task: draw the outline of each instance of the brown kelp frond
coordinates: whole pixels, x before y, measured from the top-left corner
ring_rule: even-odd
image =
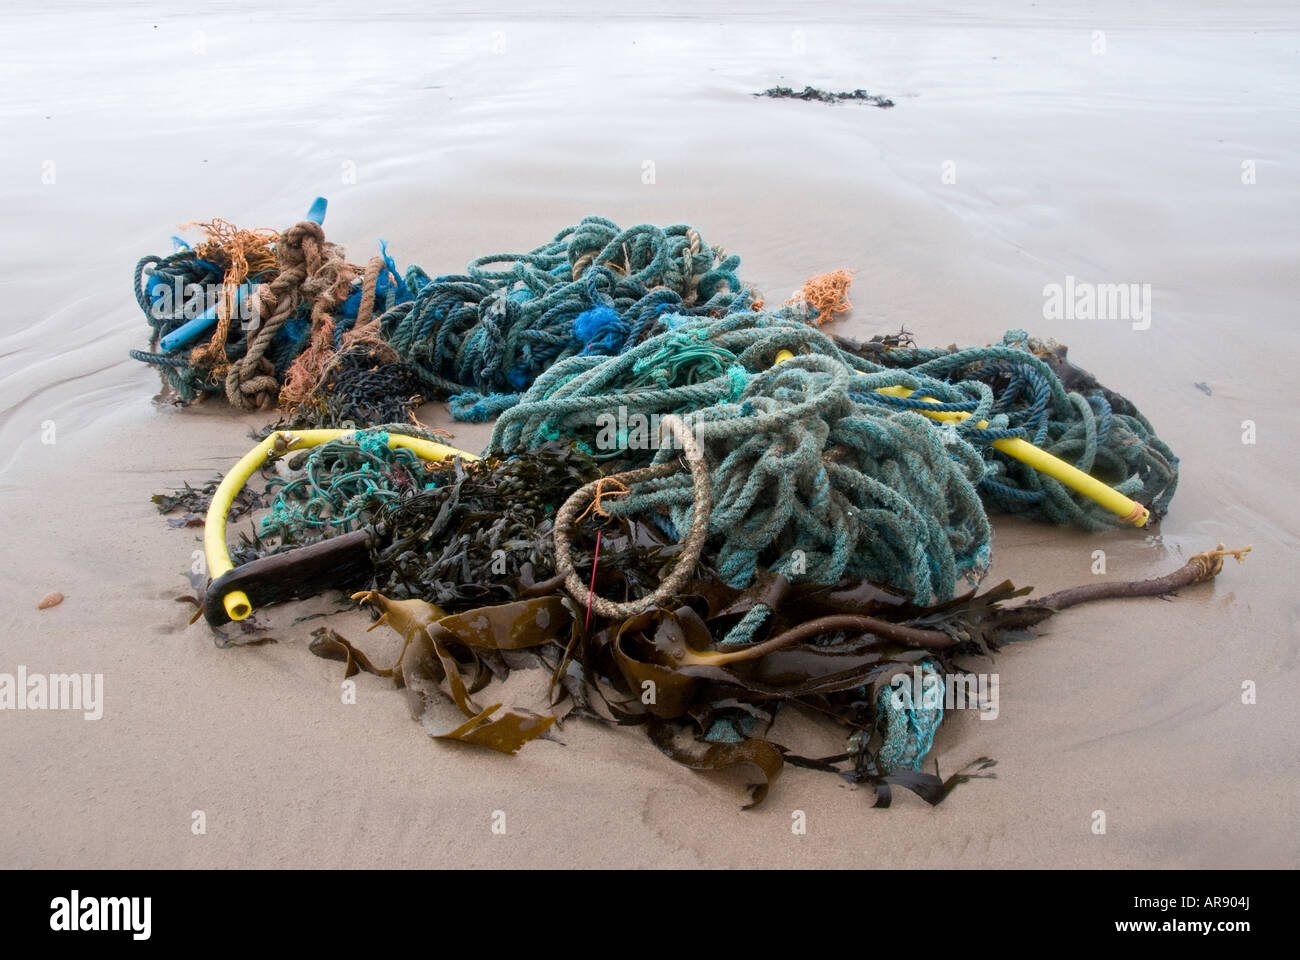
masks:
[[[458,741],[513,755],[526,743],[544,734],[556,721],[555,717],[528,713],[508,712],[494,720],[487,718],[501,708],[500,703],[486,709],[457,728],[444,734],[433,734],[434,739]]]
[[[757,737],[752,737],[736,742],[705,742],[682,734],[682,726],[662,721],[653,721],[648,728],[651,740],[659,750],[676,762],[691,769],[714,771],[743,767],[757,770],[763,778],[760,782],[750,785],[751,801],[742,808],[751,809],[762,802],[784,766],[783,748],[773,742]]]
[[[958,652],[989,654],[1007,643],[1032,638],[1032,634],[1015,624],[1014,618],[1008,616],[1011,610],[1003,605],[1006,601],[1031,594],[1033,587],[1017,588],[1009,581],[1005,581],[980,593],[972,593],[936,608],[932,612],[909,621],[913,627],[941,632],[952,640]]]
[[[1224,557],[1232,556],[1241,564],[1253,547],[1229,550],[1221,542],[1216,549],[1197,554],[1190,558],[1184,566],[1166,576],[1137,581],[1111,581],[1065,589],[1036,600],[1029,601],[1007,612],[1001,622],[1008,628],[1012,626],[1027,627],[1046,619],[1055,613],[1083,603],[1109,599],[1168,596],[1187,586],[1214,579],[1222,571]]]
[[[331,628],[321,627],[312,632],[313,639],[308,648],[315,655],[324,659],[341,661],[346,663],[344,678],[350,678],[361,671],[378,676],[392,676],[394,670],[377,668],[363,652],[354,647],[351,643]]]
[[[514,709],[494,717],[503,704],[481,707],[472,696],[489,682],[483,654],[520,651],[556,642],[556,638],[569,632],[575,616],[572,604],[557,594],[448,615],[435,605],[417,599],[393,600],[374,590],[355,593],[352,598],[381,612],[374,626],[388,625],[406,641],[394,668],[377,669],[361,651],[329,628],[318,628],[309,650],[319,657],[346,662],[345,678],[361,671],[395,679],[406,688],[413,715],[432,737],[483,746],[512,755],[527,742],[545,734],[558,718]],[[436,705],[450,699],[468,720],[450,731],[437,732]]]
[[[391,600],[377,591],[363,591],[352,594],[352,598],[362,604],[370,604],[380,611],[380,616],[369,629],[373,629],[382,624],[388,624],[400,635],[409,642],[415,634],[422,631],[446,615],[439,607],[419,599]]]

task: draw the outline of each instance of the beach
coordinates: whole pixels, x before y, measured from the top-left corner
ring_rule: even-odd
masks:
[[[0,671],[103,675],[102,718],[55,710],[0,710],[1,867],[1156,867],[1299,867],[1300,611],[1292,580],[1297,549],[1296,328],[1300,15],[1289,5],[1119,4],[906,6],[675,4],[651,18],[574,3],[546,16],[504,2],[421,11],[327,3],[276,8],[226,2],[197,15],[159,3],[51,3],[12,14],[0,43],[4,316],[0,323],[0,589],[4,600]],[[157,403],[158,375],[126,354],[147,347],[148,328],[129,286],[139,256],[168,253],[182,223],[221,217],[243,226],[280,228],[298,221],[316,195],[330,200],[324,233],[362,264],[384,240],[396,262],[452,274],[483,253],[530,250],[589,213],[626,225],[688,223],[741,259],[740,275],[778,304],[815,273],[853,270],[852,309],[825,329],[858,340],[906,328],[923,346],[996,343],[1012,328],[1068,344],[1070,359],[1137,403],[1181,459],[1179,491],[1160,526],[1093,533],[996,516],[989,586],[1007,578],[1045,593],[1097,579],[1159,577],[1220,542],[1254,552],[1176,598],[1115,601],[1066,612],[977,668],[1000,676],[997,718],[956,710],[930,754],[944,775],[989,756],[998,777],[964,784],[936,808],[901,790],[888,810],[872,809],[872,793],[821,773],[787,767],[761,807],[743,811],[743,782],[678,767],[636,730],[573,720],[513,758],[428,739],[388,680],[361,674],[355,704],[341,697],[342,666],[308,653],[314,612],[382,663],[396,657],[401,640],[330,596],[260,612],[277,643],[222,650],[183,602],[202,529],[169,527],[149,497],[227,471],[274,415],[236,412],[216,397],[188,409]],[[1121,318],[1045,308],[1051,285],[1136,285],[1148,310]],[[811,757],[843,748],[832,728],[787,710],[772,736]],[[805,86],[888,95],[894,108],[754,98],[768,86]],[[419,413],[470,452],[484,448],[491,426],[453,423],[441,403]],[[504,695],[542,708],[545,674],[517,671]]]

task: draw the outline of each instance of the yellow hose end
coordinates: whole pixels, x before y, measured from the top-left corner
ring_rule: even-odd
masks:
[[[774,365],[794,358],[794,353],[791,351],[783,349],[775,355]]]
[[[250,599],[243,591],[233,591],[224,595],[223,601],[224,608],[232,621],[240,621],[247,618],[252,611]]]

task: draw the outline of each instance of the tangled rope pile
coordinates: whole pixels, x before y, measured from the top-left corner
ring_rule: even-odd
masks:
[[[166,258],[146,257],[135,267],[136,298],[150,319],[154,350],[131,355],[157,366],[184,402],[220,392],[236,408],[286,407],[294,427],[381,424],[303,456],[301,477],[269,483],[274,500],[245,559],[369,528],[376,589],[402,603],[504,602],[567,589],[562,610],[607,618],[591,640],[575,626],[564,657],[613,655],[629,686],[691,629],[712,648],[694,665],[709,669],[783,646],[798,630],[799,603],[821,610],[822,596],[782,607],[784,590],[867,583],[892,589],[915,611],[951,602],[965,583],[978,585],[990,563],[990,509],[1093,530],[1123,522],[1088,497],[1002,451],[1008,441],[1025,441],[1111,486],[1160,518],[1176,491],[1179,461],[1133,404],[1069,363],[1063,348],[1014,329],[992,346],[922,350],[906,334],[859,344],[829,335],[818,325],[850,308],[848,271],[823,274],[774,311],[736,276],[739,262],[686,225],[620,227],[590,216],[527,253],[480,256],[460,274],[431,277],[416,265],[401,274],[385,248],[362,269],[309,218],[278,235],[207,223],[207,241]],[[868,775],[921,768],[944,711],[873,672],[887,665],[867,657],[855,667],[840,717],[866,734],[854,756],[870,755]],[[496,420],[485,464],[432,465],[387,442],[423,399],[447,399],[457,420]],[[883,622],[841,628],[830,604],[812,643],[848,650],[870,629],[901,648],[889,654],[942,685],[943,633]],[[213,328],[200,343],[155,349],[195,319],[163,291],[219,285]],[[712,707],[693,715],[711,743],[753,744],[754,710]],[[1006,593],[934,615],[961,620],[962,650],[986,649],[977,623]],[[617,523],[631,546],[601,561],[599,524]],[[728,590],[729,604],[706,603],[708,619],[676,603]],[[234,308],[248,297],[265,321],[236,325]],[[643,649],[644,664],[623,651],[624,633]],[[500,560],[509,574],[489,577],[483,571]],[[625,595],[619,602],[598,591],[612,584]],[[938,425],[920,411],[959,418]],[[598,524],[591,551],[579,541]]]
[[[801,294],[775,312],[758,312],[761,300],[735,276],[740,259],[708,245],[692,226],[619,228],[606,218],[588,217],[527,254],[491,254],[472,261],[464,274],[432,278],[413,265],[401,280],[386,249],[364,269],[349,264],[316,222],[305,220],[273,239],[267,231],[240,231],[221,220],[203,225],[208,241],[167,258],[143,257],[135,271],[136,296],[158,340],[190,319],[180,302],[160,311],[161,292],[221,281],[221,308],[209,342],[164,353],[133,352],[131,356],[157,365],[184,401],[219,390],[237,407],[267,406],[276,400],[294,410],[296,427],[400,421],[422,399],[449,398],[456,419],[484,422],[526,400],[568,404],[577,391],[589,391],[588,414],[610,401],[643,413],[695,413],[710,405],[738,401],[749,376],[763,372],[751,362],[737,363],[721,324],[742,315],[741,325],[804,329],[848,308],[849,272],[839,270],[809,280]],[[919,409],[971,415],[942,436],[949,458],[973,467],[971,446],[982,456],[983,468],[965,470],[990,508],[1093,529],[1113,525],[1116,518],[1052,478],[990,449],[998,439],[1023,438],[1162,514],[1176,490],[1177,459],[1133,404],[1065,363],[1064,351],[1013,330],[1000,346],[928,351],[907,343],[851,345],[795,332],[787,348],[828,357],[843,376],[856,416]],[[982,569],[986,531],[971,519],[964,486],[956,485],[959,538],[950,564],[936,529],[923,547],[886,563],[909,589],[944,596],[960,574]],[[744,579],[760,552],[778,541],[784,506],[768,520],[745,515],[761,484],[753,478],[735,491],[741,504],[720,512],[717,525],[747,522],[725,567],[729,577]],[[848,571],[855,539],[837,549],[827,541],[844,535],[844,505],[839,502],[812,541],[814,576]],[[915,420],[895,436],[870,435],[887,450],[909,446],[909,457],[936,460],[933,443]],[[246,331],[231,324],[231,288],[251,284],[266,322]],[[948,496],[948,481],[906,478],[910,463],[884,484],[912,503],[912,485],[931,501]],[[779,463],[790,467],[793,446],[801,470],[815,465],[814,444],[786,436]],[[704,432],[741,434],[757,422],[721,409],[707,418],[736,421]],[[922,389],[942,405],[874,392],[883,385]],[[755,438],[727,469],[763,463]],[[888,497],[872,502],[872,519],[894,510]],[[510,424],[499,424],[500,440],[524,442]],[[693,318],[714,328],[671,334]],[[585,372],[616,356],[594,385]],[[637,395],[621,399],[605,395],[615,382]],[[750,409],[785,401],[745,397]],[[803,508],[819,511],[821,500],[805,494]],[[853,444],[824,440],[841,455]],[[823,483],[816,468],[799,483]],[[914,516],[895,540],[918,528]],[[789,375],[773,390],[791,390]]]
[[[227,296],[226,275],[257,283],[270,281],[275,275],[275,260],[262,248],[250,266],[246,245],[237,241],[224,250],[217,237],[231,235],[222,221],[215,221],[208,233],[211,240],[192,249],[178,240],[179,250],[168,257],[144,256],[136,263],[133,286],[137,302],[152,328],[151,351],[130,350],[131,358],[157,366],[165,381],[186,404],[219,389],[219,379],[230,361],[242,358],[249,347],[240,336],[230,337],[231,305]],[[201,292],[222,289],[218,325],[223,351],[211,349],[217,342],[217,333],[206,347],[192,350],[182,346],[165,353],[154,352],[160,339],[194,319],[207,304]],[[298,349],[283,340],[266,357],[275,368],[285,370]]]
[[[972,416],[954,427],[956,434],[984,451],[989,467],[979,486],[982,494],[993,509],[1095,530],[1117,525],[1116,517],[1058,481],[1012,458],[991,456],[991,443],[1004,438],[1022,438],[1092,475],[1149,508],[1157,518],[1165,513],[1177,487],[1178,459],[1133,404],[1066,361],[1064,347],[1029,337],[1024,330],[1011,330],[1000,345],[967,349],[925,350],[909,345],[874,351],[875,362],[859,352],[850,361],[863,371],[905,370],[925,383],[925,392],[950,402],[939,406],[924,403],[925,409],[968,412]],[[854,398],[890,410],[917,409],[920,401],[860,390]]]
[[[417,375],[423,397],[450,399],[455,418],[483,422],[508,408],[545,368],[566,357],[615,355],[634,346],[665,312],[713,316],[756,301],[735,274],[740,259],[706,243],[697,229],[683,223],[662,228],[644,223],[624,230],[605,218],[589,217],[524,254],[491,254],[472,261],[463,274],[430,277],[420,266],[410,266],[399,281],[396,265],[384,249],[365,269],[348,263],[341,247],[325,241],[321,224],[307,219],[277,236],[271,264],[266,232],[224,232],[209,242],[217,254],[209,259],[187,248],[168,258],[143,257],[135,269],[135,294],[153,329],[151,351],[132,351],[133,358],[156,365],[184,402],[221,391],[234,407],[263,409],[277,402],[292,411],[309,403],[317,419],[329,416],[330,371],[351,349],[384,350],[386,362],[403,362]],[[159,340],[193,318],[177,310],[160,312],[155,294],[179,275],[183,283],[221,285],[219,321],[205,344],[156,353]],[[263,319],[241,328],[230,325],[237,287],[245,282],[257,288],[251,298]],[[239,254],[254,236],[263,255],[258,270],[251,270]],[[817,308],[811,300],[800,308],[815,317]]]
[[[320,538],[350,532],[373,520],[386,504],[429,487],[437,469],[406,448],[389,448],[387,431],[380,429],[360,432],[354,436],[320,445],[302,459],[302,474],[294,478],[274,477],[266,484],[266,495],[272,496],[269,513],[260,519],[258,538],[276,541],[275,550],[304,545]]]
[[[794,579],[831,584],[846,576],[903,588],[920,604],[949,599],[962,578],[977,581],[988,564],[990,530],[979,492],[996,507],[1090,527],[1114,525],[1118,520],[1078,493],[995,452],[991,443],[1002,437],[1027,436],[1084,469],[1106,468],[1122,491],[1156,511],[1163,510],[1175,490],[1177,460],[1129,403],[1097,386],[1084,395],[1067,391],[1050,365],[1030,352],[1025,336],[1013,332],[1005,345],[952,352],[899,347],[854,353],[801,321],[773,314],[741,312],[719,319],[669,316],[667,330],[616,358],[575,357],[555,365],[497,422],[489,447],[501,453],[562,438],[579,440],[595,456],[617,455],[637,463],[669,461],[676,452],[635,443],[626,426],[630,419],[680,413],[693,428],[708,458],[716,506],[710,525],[721,574],[732,585],[748,584],[762,567]],[[687,527],[693,504],[689,480],[682,472],[640,485],[612,508],[617,515],[646,510],[662,517],[670,534]],[[884,387],[903,387],[945,401],[936,408],[972,414],[949,432],[914,412],[922,403],[875,392]],[[784,349],[797,355],[777,366],[774,358]],[[619,431],[612,411],[626,411]]]
[[[614,356],[634,346],[665,312],[711,315],[755,299],[734,274],[740,259],[708,245],[694,227],[640,225],[622,230],[605,218],[590,217],[558,233],[553,240],[525,254],[491,254],[471,261],[465,274],[428,280],[417,267],[407,272],[407,283],[415,298],[380,319],[380,332],[401,356],[419,370],[433,393],[451,398],[454,417],[481,423],[509,408],[546,368],[571,356]]]

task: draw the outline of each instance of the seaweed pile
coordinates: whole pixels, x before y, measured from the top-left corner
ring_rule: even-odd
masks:
[[[571,447],[554,443],[533,453],[498,462],[454,460],[435,469],[430,487],[385,505],[376,518],[385,536],[371,551],[376,574],[371,588],[396,599],[423,599],[448,608],[514,600],[554,576],[553,516],[571,489],[598,474],[594,462]]]
[[[387,430],[370,430],[324,444],[287,461],[289,475],[270,475],[260,496],[243,489],[228,514],[232,521],[262,506],[267,510],[231,553],[238,564],[272,556],[292,557],[297,550],[364,531],[369,564],[357,571],[335,571],[332,588],[380,590],[394,599],[422,599],[454,611],[481,604],[506,602],[557,586],[553,533],[556,511],[575,488],[600,476],[598,464],[572,444],[556,442],[505,459],[424,461],[406,449],[390,449],[383,440]],[[671,556],[677,549],[655,528],[634,520],[620,520],[613,537],[606,537],[601,581],[617,579],[630,589],[649,592],[657,581],[658,558]],[[206,507],[215,484],[198,491],[155,497],[164,505],[198,498]]]
[[[425,400],[426,387],[417,370],[380,345],[359,345],[337,354],[322,372],[320,385],[293,413],[288,426],[299,428],[368,425],[412,421],[414,412]]]
[[[199,527],[204,525],[206,513],[221,481],[219,476],[199,487],[195,487],[186,482],[181,488],[168,493],[155,494],[151,499],[160,514],[167,515],[177,513],[181,515],[168,518],[168,525],[174,527]],[[237,495],[231,505],[228,515],[230,519],[237,519],[257,509],[264,507],[265,503],[261,496],[250,488],[244,488]]]

